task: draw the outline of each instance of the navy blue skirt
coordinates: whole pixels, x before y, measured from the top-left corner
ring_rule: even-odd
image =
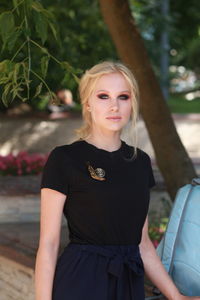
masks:
[[[134,300],[145,300],[144,285],[144,268],[138,245],[104,245],[82,244],[78,244],[70,242],[59,257],[57,262],[53,284],[52,300]]]

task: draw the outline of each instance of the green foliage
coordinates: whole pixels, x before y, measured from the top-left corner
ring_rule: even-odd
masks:
[[[48,66],[50,57],[48,54],[44,56],[42,56],[41,61],[41,71],[43,78],[45,78],[47,74]]]
[[[197,39],[196,37],[192,39],[191,39],[189,44],[188,45],[187,50],[187,54],[185,50],[185,59],[187,67],[194,70],[196,74],[199,74],[200,76],[200,57],[199,53],[200,45],[200,38]],[[199,35],[200,37],[200,34]]]
[[[33,20],[35,24],[35,29],[38,36],[41,40],[43,45],[47,39],[48,29],[49,27],[55,39],[58,40],[59,38],[58,28],[55,21],[55,16],[49,11],[42,6],[40,2],[34,2],[32,3],[33,13]]]
[[[49,0],[16,0],[10,1],[2,0],[0,6],[0,37],[2,44],[0,56],[1,63],[5,62],[4,68],[9,68],[0,75],[0,96],[3,96],[3,103],[7,106],[20,99],[36,107],[40,107],[41,96],[48,90],[53,99],[56,95],[52,92],[62,88],[69,88],[77,98],[77,83],[82,71],[100,61],[107,59],[118,59],[117,54],[101,15],[99,7],[98,0],[87,0],[83,1],[77,0],[61,0],[57,1]],[[177,55],[170,55],[170,64],[183,65],[199,74],[200,70],[199,51],[199,42],[200,2],[196,0],[186,1],[187,0],[170,1],[170,13],[164,21],[160,11],[160,1],[154,0],[129,0],[130,5],[149,54],[153,67],[158,79],[160,75],[160,66],[159,62],[160,52],[160,34],[164,27],[168,28],[170,35],[170,47],[176,50]],[[12,63],[17,64],[15,69]],[[20,77],[16,79],[16,74]]]
[[[193,70],[199,78],[200,72],[200,61],[199,56],[200,38],[200,31],[199,27],[200,21],[200,2],[197,0],[186,1],[186,0],[169,1],[169,13],[165,19],[161,12],[161,5],[162,1],[154,0],[130,0],[130,4],[136,23],[139,28],[152,63],[153,67],[159,81],[160,78],[160,57],[163,50],[160,46],[160,40],[162,31],[167,29],[169,33],[169,57],[170,65],[181,65],[188,69]]]
[[[196,98],[190,101],[185,99],[184,95],[171,95],[168,102],[167,103],[172,113],[180,113],[184,114],[191,113],[200,113],[200,98]]]
[[[163,50],[160,46],[160,37],[163,30],[167,29],[170,33],[173,29],[173,19],[170,13],[167,18],[163,19],[163,15],[161,13],[161,1],[155,0],[131,0],[130,3],[131,9],[137,25],[138,26],[150,58],[154,71],[159,81],[160,75],[160,57]]]
[[[4,50],[7,45],[9,50],[11,50],[14,45],[14,43],[10,44],[11,38],[13,38],[14,37],[16,33],[15,26],[14,17],[12,13],[13,12],[5,12],[0,15],[0,32],[3,43],[3,47],[2,50]]]
[[[43,87],[47,89],[52,99],[56,97],[55,93],[52,92],[45,80],[48,70],[50,57],[67,72],[76,73],[76,71],[71,67],[69,72],[69,63],[60,61],[50,54],[47,48],[43,46],[47,40],[48,30],[50,30],[56,41],[59,41],[59,32],[58,34],[54,16],[51,12],[44,8],[39,1],[25,0],[13,0],[13,6],[9,10],[5,11],[0,14],[0,35],[2,42],[2,54],[7,57],[1,61],[0,66],[1,71],[0,74],[1,96],[3,104],[7,107],[17,98],[25,101],[36,98],[41,94]],[[40,59],[35,60],[36,63],[32,64],[33,52],[37,54]],[[32,35],[35,35],[36,40],[32,40]],[[41,41],[40,45],[37,40]],[[7,49],[9,53],[5,53]],[[35,46],[38,49],[35,51]]]
[[[149,224],[149,231],[148,229],[149,236],[155,247],[157,247],[163,236],[166,230],[169,219],[170,218],[164,217],[159,220],[161,221],[154,222]]]
[[[173,31],[171,34],[171,39],[170,43],[172,48],[176,50],[176,55],[172,56],[171,59],[172,64],[185,66],[187,68],[194,70],[199,77],[200,73],[200,66],[199,53],[197,58],[197,52],[199,52],[199,42],[200,34],[199,30],[200,18],[200,2],[197,0],[185,1],[187,0],[180,0],[176,1],[171,1],[170,5],[171,7],[171,12],[173,19]]]
[[[14,84],[12,80],[4,82],[5,78],[0,75],[1,82],[0,93],[4,93],[4,105],[8,106],[18,99],[26,101],[31,105],[39,108],[41,99],[39,96],[48,91],[54,99],[56,95],[52,92],[61,88],[70,88],[76,97],[77,91],[77,84],[82,70],[87,68],[101,60],[117,58],[114,46],[111,41],[106,27],[101,16],[97,0],[81,2],[80,0],[59,1],[59,4],[52,0],[37,1],[29,0],[13,0],[13,2],[7,2],[3,0],[0,9],[0,22],[2,22],[0,36],[3,45],[1,55],[1,61],[8,61],[19,64],[24,71],[21,75],[21,79],[17,81],[19,89],[15,97],[13,93],[7,92]],[[12,21],[8,22],[7,15]],[[7,31],[2,30],[6,26]]]
[[[23,91],[24,86],[28,86],[29,82],[30,83],[27,77],[27,73],[26,70],[27,66],[25,62],[20,63],[16,63],[12,62],[9,60],[5,60],[0,63],[0,84],[4,86],[3,92],[2,95],[2,101],[6,107],[7,103],[12,101],[16,96],[22,100],[22,101],[26,101],[27,99],[21,96],[21,91]]]
[[[74,66],[78,68],[85,69],[102,60],[110,58],[115,60],[117,57],[116,50],[110,39],[110,36],[102,18],[97,0],[85,0],[83,4],[80,0],[69,0],[66,7],[66,1],[60,0],[60,6],[55,9],[55,14],[59,24],[65,24],[65,26],[60,26],[60,34],[61,32],[63,46],[61,55]],[[48,1],[52,3],[54,1]]]
[[[107,59],[117,59],[117,56],[115,48],[111,40],[106,26],[102,18],[97,0],[87,0],[83,1],[77,0],[67,0],[69,1],[60,0],[57,6],[53,0],[46,0],[45,2],[50,12],[52,10],[59,25],[59,29],[61,41],[61,46],[60,48],[49,40],[47,42],[47,46],[50,52],[62,61],[66,61],[78,71],[78,74],[81,74],[81,70],[87,69],[100,61]],[[73,77],[66,74],[62,78],[59,66],[55,66],[52,72],[49,72],[48,77],[49,83],[57,89],[66,87],[71,89],[76,98],[77,90],[77,85]],[[56,72],[56,78],[54,77]]]

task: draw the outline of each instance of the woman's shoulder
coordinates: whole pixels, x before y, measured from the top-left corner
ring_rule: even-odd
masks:
[[[79,154],[82,149],[82,144],[80,140],[76,140],[72,142],[71,143],[59,145],[54,147],[50,152],[51,153],[53,153],[55,155],[60,156],[58,155],[64,156],[62,155],[67,156],[71,154],[75,154],[73,155]]]
[[[150,158],[149,154],[139,147],[136,147],[136,151],[137,155],[138,158],[149,159],[150,159]],[[126,145],[131,152],[133,153],[134,149],[134,146],[130,145],[126,143]]]
[[[149,154],[140,148],[137,147],[137,150],[140,156],[144,157],[148,159],[150,159],[150,158]]]

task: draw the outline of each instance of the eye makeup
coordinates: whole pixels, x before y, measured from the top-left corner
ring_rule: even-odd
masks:
[[[123,93],[121,94],[116,98],[119,98],[121,100],[127,100],[131,97],[129,96],[131,95]],[[109,97],[109,95],[105,93],[99,93],[101,94],[97,94],[97,97],[100,99],[108,99]]]
[[[131,97],[127,94],[121,94],[120,96],[119,94],[119,98],[122,100],[127,100]]]
[[[108,95],[104,93],[101,93],[96,96],[100,99],[108,99],[109,96]]]

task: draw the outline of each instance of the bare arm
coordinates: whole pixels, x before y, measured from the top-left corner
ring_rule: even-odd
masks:
[[[142,259],[144,264],[145,272],[146,274],[155,286],[161,291],[163,295],[165,295],[167,299],[174,300],[187,300],[192,299],[199,300],[200,298],[200,297],[193,297],[183,296],[178,290],[174,284],[172,280],[165,269],[159,257],[156,252],[155,248],[152,243],[149,237],[148,232],[148,217],[147,217],[144,225],[142,235],[142,239],[140,245],[139,244]]]
[[[40,235],[39,246],[37,252],[35,268],[35,300],[52,300],[52,288],[55,269],[58,253],[60,241],[60,233],[63,207],[66,199],[66,195],[51,189],[47,188],[43,188],[41,191],[41,210],[40,219]]]

